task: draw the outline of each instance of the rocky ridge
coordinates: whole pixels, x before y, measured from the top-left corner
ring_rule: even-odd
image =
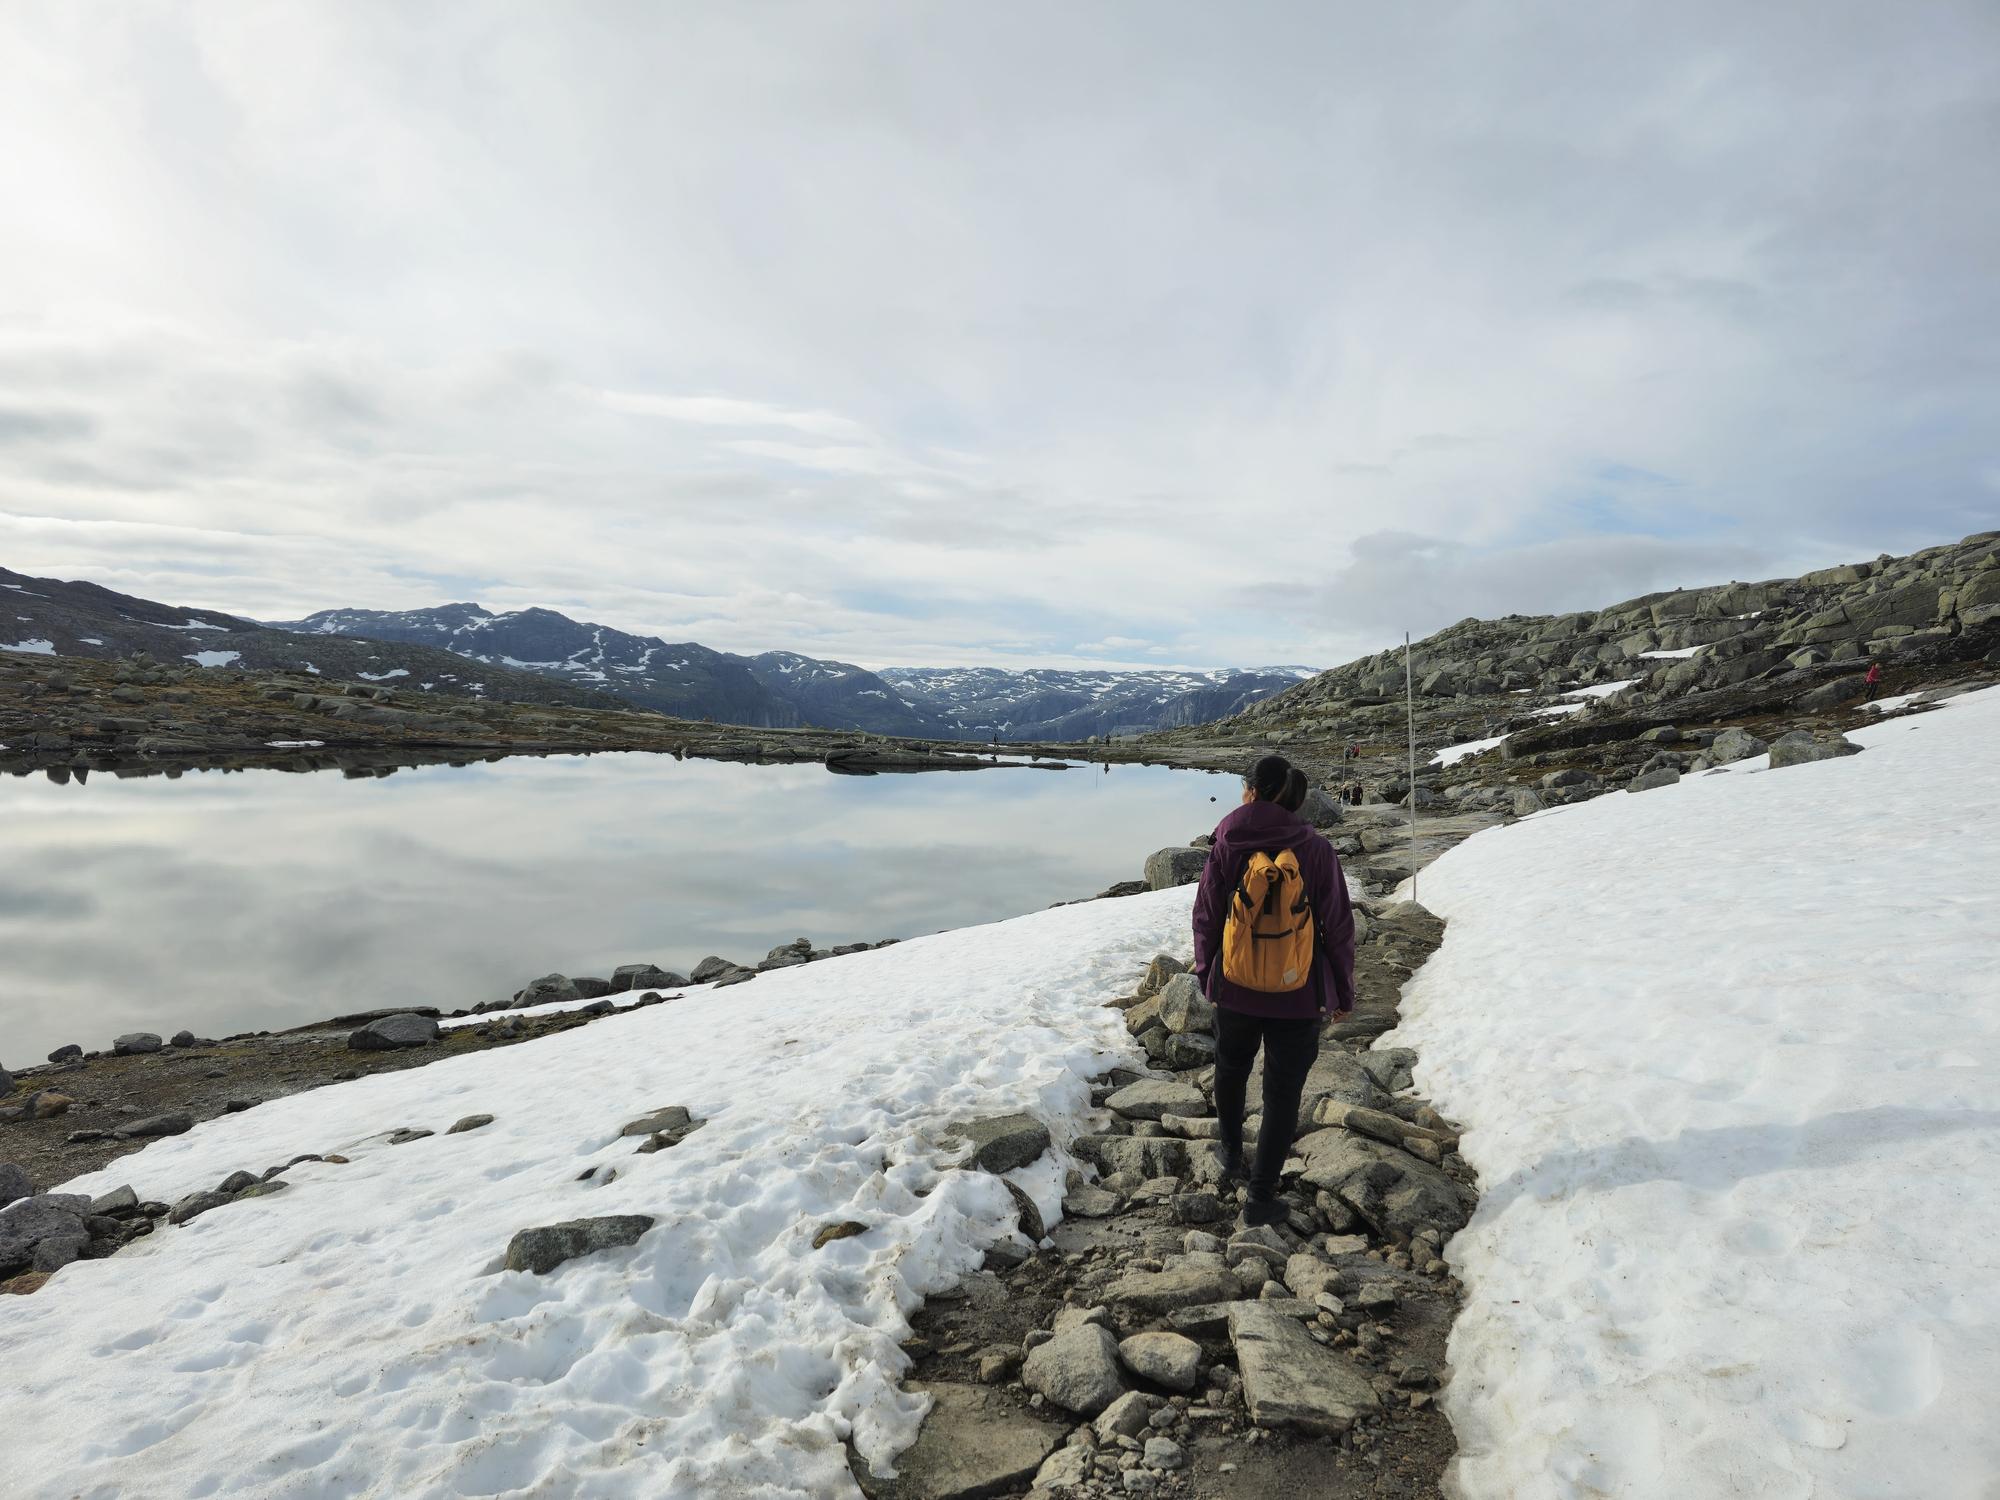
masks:
[[[1882,699],[1942,693],[1991,680],[2000,669],[2000,533],[1989,530],[1950,544],[1780,579],[1653,593],[1593,611],[1460,622],[1414,645],[1411,652],[1418,753],[1416,804],[1424,812],[1478,811],[1509,816],[1638,784],[1639,791],[1764,748],[1794,732],[1822,738],[1873,718],[1865,672],[1879,663]],[[1319,784],[1373,803],[1408,804],[1404,659],[1400,647],[1347,663],[1221,721],[1152,735],[1137,744],[1075,747],[1097,758],[1236,768],[1261,749],[1277,748],[1307,767]]]

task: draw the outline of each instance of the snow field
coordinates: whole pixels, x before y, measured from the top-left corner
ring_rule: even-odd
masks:
[[[281,1195],[226,1206],[105,1262],[80,1263],[0,1312],[1,1416],[10,1496],[97,1500],[147,1494],[311,1497],[799,1497],[853,1494],[841,1439],[883,1465],[915,1436],[925,1405],[897,1389],[908,1317],[923,1297],[972,1270],[1014,1221],[1005,1187],[984,1173],[951,1170],[939,1136],[952,1120],[1029,1109],[1051,1122],[1059,1149],[1016,1176],[1053,1223],[1089,1076],[1130,1047],[1119,1013],[1103,1007],[1156,951],[1185,952],[1192,886],[1078,905],[782,971],[544,1039],[281,1099],[154,1144],[64,1189],[98,1194],[125,1182],[163,1201],[308,1152],[345,1154],[350,1164],[302,1163]],[[659,1220],[637,1246],[572,1262],[543,1278],[501,1269],[508,1238],[528,1225],[632,1212]],[[627,1120],[674,1103],[710,1121],[676,1148],[644,1156],[617,1133]],[[816,1229],[848,1219],[870,1231],[811,1251]],[[481,1131],[444,1133],[472,1112],[498,1117]],[[440,1132],[397,1147],[385,1135],[400,1126]]]
[[[1467,1127],[1462,1149],[1481,1174],[1481,1207],[1448,1253],[1469,1288],[1444,1401],[1461,1443],[1454,1494],[1480,1497],[1908,1497],[1991,1500],[2000,1466],[2000,1165],[2000,690],[1985,690],[1927,712],[1851,732],[1863,755],[1771,771],[1765,756],[1635,796],[1611,795],[1474,836],[1422,874],[1422,899],[1450,921],[1443,947],[1405,989],[1402,1027],[1386,1041],[1419,1047],[1418,1086]]]

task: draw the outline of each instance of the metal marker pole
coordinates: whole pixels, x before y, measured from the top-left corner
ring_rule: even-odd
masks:
[[[1416,744],[1414,730],[1414,709],[1413,672],[1411,664],[1410,637],[1405,633],[1406,702],[1408,721],[1408,794],[1410,821],[1411,902],[1417,904],[1417,884],[1418,864],[1416,823],[1417,819]]]

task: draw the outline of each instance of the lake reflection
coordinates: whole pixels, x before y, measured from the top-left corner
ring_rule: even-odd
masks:
[[[337,1013],[415,1002],[455,1008],[504,997],[546,971],[606,975],[617,963],[651,961],[682,972],[708,952],[750,962],[799,935],[820,945],[912,935],[1032,911],[1136,876],[1148,851],[1213,826],[1225,783],[1204,774],[1125,766],[846,778],[809,766],[765,767],[621,754],[416,768],[377,780],[260,771],[55,785],[42,778],[0,778],[0,1063],[21,1066],[72,1040],[92,1049],[131,1029],[209,1034],[295,1025]]]

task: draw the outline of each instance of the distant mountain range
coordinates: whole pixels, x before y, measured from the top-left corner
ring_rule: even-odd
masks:
[[[634,704],[677,716],[776,727],[806,724],[921,738],[1063,740],[1184,725],[1239,711],[1312,675],[1310,669],[1094,671],[975,668],[891,668],[880,671],[778,650],[746,657],[624,632],[539,608],[497,614],[476,604],[460,603],[410,611],[326,610],[272,628],[304,635],[366,639],[434,647],[511,670],[527,671],[614,694]]]
[[[0,568],[0,651],[114,658],[143,651],[166,663],[322,672],[335,677],[396,683],[399,688],[535,702],[614,706],[618,701],[679,717],[774,728],[808,725],[932,739],[1071,740],[1181,726],[1235,713],[1312,675],[1308,669],[1091,671],[897,667],[880,671],[780,650],[749,657],[624,632],[539,608],[497,614],[471,602],[408,611],[326,610],[292,622],[257,622],[211,610],[170,606],[85,583],[38,578]]]
[[[403,689],[531,702],[603,707],[620,707],[611,695],[537,673],[469,663],[463,656],[428,646],[388,648],[378,641],[349,638],[310,638],[210,609],[171,606],[116,592],[91,583],[34,577],[0,567],[0,651],[21,655],[76,656],[110,659],[146,653],[165,665],[303,671],[340,679],[386,682]]]

